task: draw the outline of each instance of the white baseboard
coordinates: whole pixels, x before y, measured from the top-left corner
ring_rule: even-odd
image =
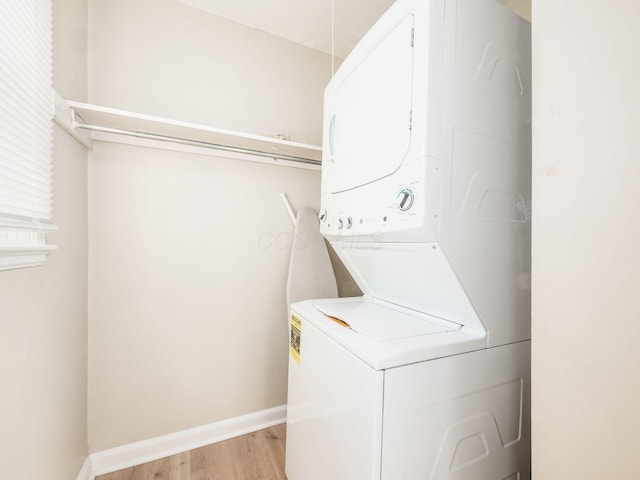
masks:
[[[95,480],[95,474],[92,467],[91,457],[89,455],[85,460],[77,477],[76,480]]]
[[[95,476],[101,475],[180,453],[280,424],[286,422],[286,404],[277,407],[234,418],[154,438],[90,454],[76,480],[94,480]]]

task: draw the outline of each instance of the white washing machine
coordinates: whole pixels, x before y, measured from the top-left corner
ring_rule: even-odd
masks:
[[[521,480],[530,478],[530,254],[531,112],[530,25],[493,0],[398,0],[354,49],[325,90],[321,228],[365,294],[362,298],[312,300],[292,305],[287,432],[286,471],[289,480]]]

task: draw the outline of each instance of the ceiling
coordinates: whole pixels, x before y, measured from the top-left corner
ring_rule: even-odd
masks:
[[[286,39],[302,45],[322,51],[329,54],[333,51],[337,57],[345,58],[351,50],[367,31],[395,0],[178,0],[182,3]],[[530,19],[531,0],[497,0],[525,18]],[[332,17],[333,21],[333,49],[332,46]]]
[[[368,30],[395,0],[178,0],[183,3],[209,12],[274,35],[285,38],[296,43],[331,54],[332,50],[332,4],[333,2],[334,32],[334,50],[336,56],[344,58]]]

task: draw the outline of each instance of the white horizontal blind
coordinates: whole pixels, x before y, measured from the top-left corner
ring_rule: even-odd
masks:
[[[54,107],[52,81],[52,11],[51,0],[0,0],[0,269],[39,264],[44,262],[45,254],[56,248],[46,245],[44,231],[56,228],[52,224],[52,119]]]

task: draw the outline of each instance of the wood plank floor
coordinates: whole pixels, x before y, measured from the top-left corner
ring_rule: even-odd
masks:
[[[96,477],[97,480],[285,480],[284,467],[286,431],[285,424],[283,424],[246,435],[210,445],[127,469]]]

